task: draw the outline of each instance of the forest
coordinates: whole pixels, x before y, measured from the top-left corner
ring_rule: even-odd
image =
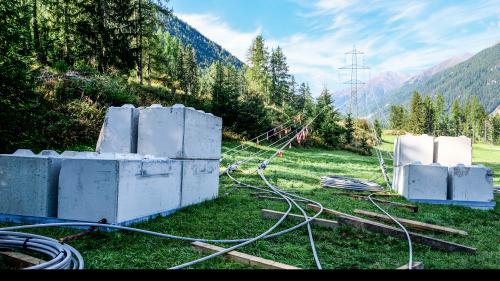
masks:
[[[401,105],[391,105],[390,110],[389,125],[392,130],[410,132],[416,134],[425,134],[437,136],[465,136],[469,137],[474,141],[493,142],[491,143],[500,144],[500,115],[489,116],[483,105],[479,103],[477,97],[468,98],[463,101],[457,99],[453,102],[450,110],[447,110],[446,104],[442,95],[437,95],[434,99],[428,95],[423,97],[419,92],[415,91],[412,96],[409,108]]]
[[[332,96],[328,89],[324,89],[318,99],[313,99],[308,83],[297,83],[290,73],[285,55],[280,47],[269,50],[262,36],[257,36],[249,48],[246,64],[239,67],[222,59],[207,65],[197,60],[196,50],[168,32],[164,24],[172,14],[167,1],[137,0],[106,1],[102,0],[3,0],[0,4],[0,12],[3,16],[0,20],[0,120],[0,151],[10,153],[19,148],[46,149],[78,149],[82,147],[92,147],[97,139],[106,108],[130,103],[140,107],[158,103],[168,106],[179,103],[212,113],[223,118],[226,137],[249,138],[293,118],[301,122],[318,115],[312,127],[312,136],[304,145],[334,146],[368,154],[370,145],[374,144],[367,121],[355,120],[349,116],[341,116],[333,106]]]

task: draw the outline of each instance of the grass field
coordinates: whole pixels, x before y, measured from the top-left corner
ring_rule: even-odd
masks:
[[[257,236],[276,222],[261,218],[261,208],[285,211],[288,206],[281,202],[259,201],[250,196],[251,191],[244,189],[234,189],[231,180],[224,176],[221,182],[220,198],[216,200],[183,210],[167,218],[161,218],[135,226],[139,228],[171,234],[212,239],[232,239]],[[420,210],[415,214],[403,209],[386,207],[393,215],[466,230],[470,236],[462,237],[425,233],[432,236],[478,248],[476,254],[442,252],[414,243],[414,260],[424,262],[426,269],[500,269],[500,205],[493,211],[481,211],[451,206],[438,206],[419,204]],[[337,190],[320,189],[320,176],[336,174],[368,179],[380,174],[376,157],[365,157],[347,152],[318,149],[294,149],[285,152],[283,158],[274,160],[265,172],[272,184],[322,202],[325,207],[345,212],[351,212],[355,209],[377,211],[369,202],[357,201],[345,196],[339,195]],[[98,233],[70,243],[83,254],[88,269],[165,269],[203,256],[191,249],[189,243],[162,239],[122,232]],[[320,260],[325,269],[393,269],[407,263],[408,249],[406,241],[345,227],[333,231],[312,226]],[[271,240],[260,241],[239,250],[243,252],[303,268],[315,268],[305,227],[294,232]],[[500,185],[500,147],[479,144],[474,147],[474,161],[494,168],[496,185]],[[247,267],[220,259],[215,259],[193,267],[197,269],[239,269]],[[234,176],[244,182],[261,186],[264,182],[255,174],[239,173]],[[59,238],[76,232],[68,229],[52,229],[35,232]],[[250,154],[252,150],[227,158],[223,163],[228,163]],[[392,149],[392,137],[385,136],[383,148],[388,151]],[[257,160],[242,168],[250,173],[256,165]],[[226,142],[223,147],[225,151],[238,144],[234,142]],[[322,216],[328,219],[336,219],[327,215]],[[284,226],[292,226],[292,223],[286,222]],[[394,200],[404,202],[403,198]],[[495,200],[500,203],[498,196]],[[386,159],[390,166],[391,161]]]

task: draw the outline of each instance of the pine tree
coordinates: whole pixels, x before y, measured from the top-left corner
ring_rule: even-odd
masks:
[[[424,123],[425,121],[424,108],[421,96],[418,92],[414,92],[414,93],[411,100],[410,115],[409,120],[409,128],[412,133],[417,134],[423,134],[424,132]]]
[[[345,121],[345,125],[344,140],[346,145],[349,145],[353,143],[354,137],[354,130],[355,132],[354,125],[354,121],[351,113],[348,113],[346,118]]]
[[[434,105],[432,99],[428,95],[424,97],[423,106],[423,133],[430,135],[434,134],[435,129],[434,125],[435,125],[435,119]]]
[[[390,128],[394,130],[401,130],[405,129],[406,125],[405,123],[406,117],[405,108],[402,106],[396,105],[392,105],[390,108],[390,116],[389,118]]]
[[[249,50],[248,57],[248,63],[249,67],[247,72],[246,70],[247,78],[247,82],[251,92],[261,95],[266,99],[268,103],[270,102],[269,95],[269,53],[265,45],[264,38],[260,35],[254,39]]]
[[[450,122],[451,128],[451,132],[455,135],[453,136],[458,136],[462,133],[461,129],[461,125],[463,122],[463,117],[462,111],[459,100],[455,100],[452,105],[451,112],[451,118]]]
[[[443,98],[441,95],[437,95],[434,104],[434,135],[439,136],[444,136],[449,134],[449,131],[448,126],[449,120],[448,115],[445,109],[445,103]]]
[[[290,98],[289,92],[290,92],[289,85],[290,87],[290,76],[287,63],[286,58],[282,51],[282,50],[279,46],[277,49],[272,51],[270,62],[270,81],[271,79],[270,88],[270,95],[271,101],[275,104],[279,106],[284,106],[284,101]]]

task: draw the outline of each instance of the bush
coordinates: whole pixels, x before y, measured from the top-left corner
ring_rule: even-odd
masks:
[[[65,73],[67,72],[69,68],[66,62],[62,60],[58,60],[60,61],[55,62],[53,66],[59,73]]]

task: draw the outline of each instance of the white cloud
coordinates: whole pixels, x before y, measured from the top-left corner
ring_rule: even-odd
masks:
[[[240,31],[232,27],[217,16],[210,14],[177,14],[175,15],[195,28],[205,36],[223,47],[241,60],[246,62],[247,51],[254,38],[261,33],[261,26],[252,31],[246,32]]]

